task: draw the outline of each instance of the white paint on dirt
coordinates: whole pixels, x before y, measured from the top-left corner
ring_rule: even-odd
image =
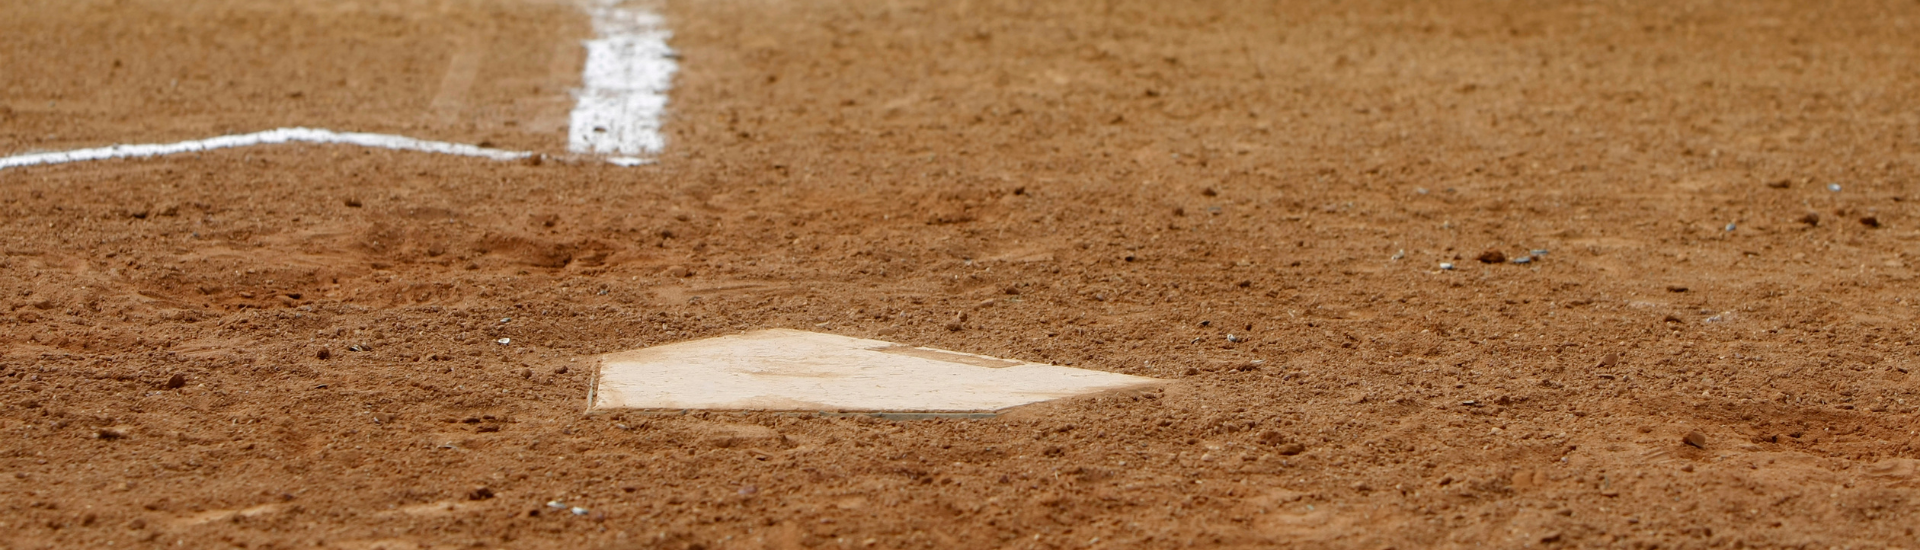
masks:
[[[658,15],[622,6],[624,0],[593,0],[588,8],[597,37],[585,42],[586,54],[582,88],[576,92],[577,104],[571,113],[568,148],[571,153],[613,155],[609,162],[624,166],[648,163],[642,156],[656,154],[664,149],[665,141],[660,131],[673,75],[677,72],[677,54],[666,44],[671,35]]]
[[[296,127],[164,144],[135,144],[57,152],[34,153],[0,157],[0,169],[28,166],[123,158],[139,158],[199,152],[238,147],[299,142],[309,143],[353,145],[367,147],[477,157],[503,161],[529,157],[533,153],[479,147],[474,145],[422,140],[396,135],[368,133],[338,132],[329,130]]]

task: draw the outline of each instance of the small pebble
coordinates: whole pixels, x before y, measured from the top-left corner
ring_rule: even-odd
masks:
[[[328,348],[322,347],[316,353],[316,357],[321,360],[325,360],[330,359],[331,353]]]
[[[1820,217],[1818,213],[1810,212],[1796,220],[1799,222],[1811,226],[1817,226],[1820,221]]]
[[[182,374],[176,373],[169,377],[169,378],[163,385],[163,389],[178,389],[184,387],[187,383],[186,377]]]
[[[1451,270],[1455,269],[1454,264],[1445,262],[1439,263],[1439,268],[1442,270]]]
[[[1686,444],[1698,448],[1704,449],[1707,443],[1707,437],[1697,431],[1691,431],[1684,436],[1683,441]]]
[[[1495,264],[1507,262],[1507,256],[1502,252],[1498,250],[1487,250],[1478,255],[1476,259],[1482,263],[1489,264]]]
[[[1831,192],[1838,192],[1842,189],[1839,184],[1835,183],[1836,184],[1830,184],[1826,187]]]
[[[1737,225],[1733,223],[1729,223],[1724,227],[1724,231],[1731,232],[1737,230]]]
[[[1511,262],[1515,264],[1529,264],[1532,260],[1532,256],[1521,256],[1512,259]]]
[[[1859,222],[1864,226],[1871,228],[1879,228],[1881,224],[1877,217],[1871,216],[1867,216],[1859,219]]]
[[[502,323],[508,323],[513,319],[509,318],[503,318],[499,321]]]
[[[511,343],[511,338],[501,338],[497,340],[496,339],[496,343],[502,345],[507,345]]]
[[[1228,334],[1225,339],[1229,342],[1240,342],[1244,339],[1239,338],[1232,334]]]
[[[565,374],[570,371],[569,367],[565,365],[562,365],[555,368],[554,371],[555,374]]]
[[[579,507],[570,507],[570,512],[575,515],[586,515],[590,512],[587,509]]]
[[[1534,249],[1529,252],[1533,256],[1543,256],[1548,255],[1549,251],[1545,249]]]

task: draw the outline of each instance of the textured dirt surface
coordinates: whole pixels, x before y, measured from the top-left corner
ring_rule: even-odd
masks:
[[[1920,261],[1919,3],[1423,3],[718,1],[663,4],[684,63],[673,96],[669,151],[654,166],[625,169],[584,162],[502,163],[336,147],[290,146],[0,171],[0,547],[1054,548],[1113,547],[1914,547],[1920,522],[1915,263]],[[188,138],[298,124],[559,152],[587,21],[562,3],[130,1],[0,4],[0,153]],[[759,414],[583,415],[588,365],[600,353],[765,327],[799,328],[1175,380],[1165,391],[1049,403],[989,419],[904,422]]]

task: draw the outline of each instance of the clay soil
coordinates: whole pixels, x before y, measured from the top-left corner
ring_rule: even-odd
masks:
[[[591,25],[572,3],[519,1],[15,0],[0,3],[0,153],[167,141],[295,125],[394,133],[550,153],[543,162],[498,162],[344,147],[292,145],[0,171],[0,548],[407,548],[1806,547],[1920,547],[1920,329],[1920,114],[1920,3],[1618,2],[671,1],[661,5],[681,55],[663,153],[654,166],[619,168],[563,155],[566,114]],[[912,421],[756,413],[584,413],[589,376],[597,354],[766,327],[797,328],[1168,379],[1164,389],[1042,404],[991,418]]]

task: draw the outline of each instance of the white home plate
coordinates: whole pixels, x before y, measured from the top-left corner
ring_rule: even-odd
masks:
[[[694,409],[805,411],[961,413],[994,411],[1064,397],[1160,384],[1158,379],[1025,362],[834,335],[782,329],[770,329],[603,355],[589,401],[592,410],[617,409],[683,410]]]

